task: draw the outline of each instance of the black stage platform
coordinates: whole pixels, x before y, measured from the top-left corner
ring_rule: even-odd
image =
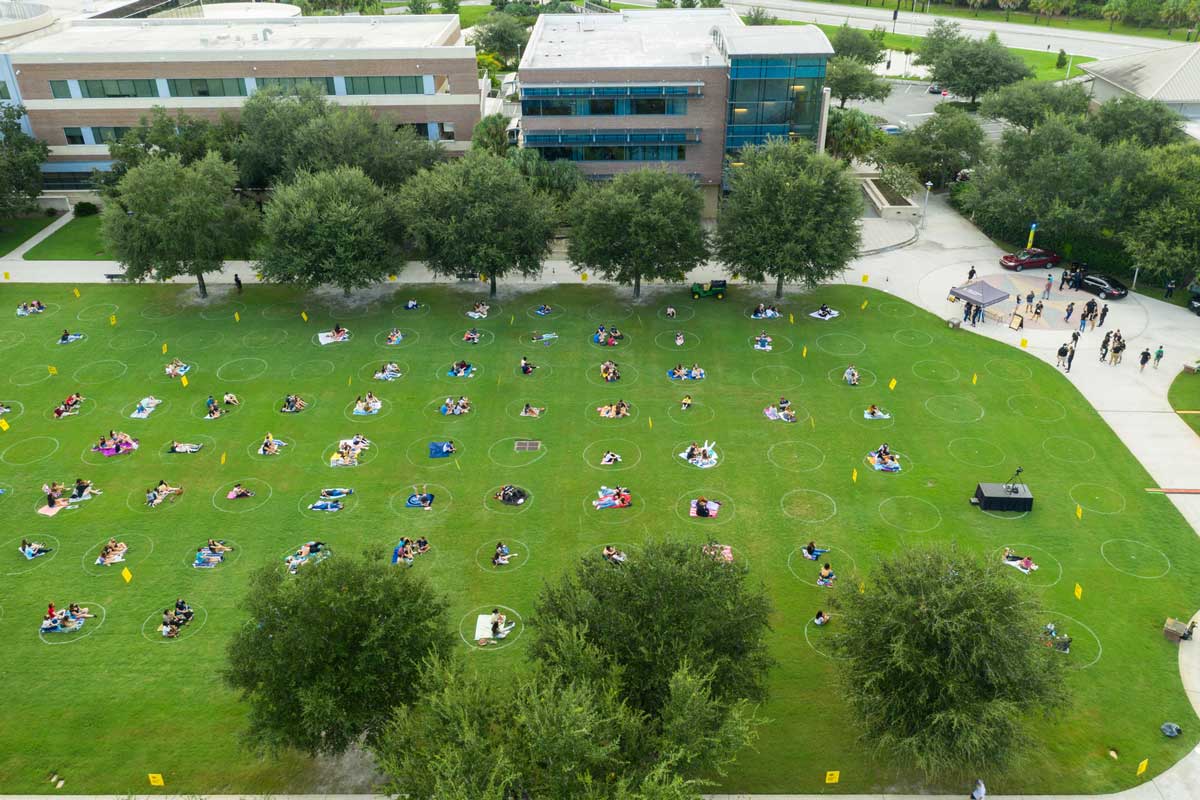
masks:
[[[1026,484],[1020,483],[1011,485],[1015,492],[1009,490],[1009,484],[991,483],[978,483],[975,492],[973,502],[983,510],[1010,511],[1031,511],[1033,507],[1033,497]]]

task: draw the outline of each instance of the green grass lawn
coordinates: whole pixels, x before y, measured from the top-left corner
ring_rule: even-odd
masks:
[[[461,655],[504,685],[506,672],[525,663],[528,636],[482,652],[467,644],[476,610],[501,604],[527,616],[542,585],[611,541],[637,557],[639,543],[661,536],[727,543],[774,598],[774,657],[762,738],[719,784],[727,792],[796,793],[825,791],[825,770],[841,770],[838,792],[961,791],[961,775],[931,781],[867,755],[838,694],[822,631],[804,625],[830,599],[797,549],[814,538],[846,584],[868,581],[877,558],[924,542],[978,553],[1041,596],[1053,619],[1076,640],[1069,658],[1075,705],[1058,720],[1033,722],[1036,745],[1013,767],[983,775],[995,793],[1099,793],[1132,787],[1141,758],[1154,776],[1190,751],[1200,731],[1179,679],[1176,647],[1162,639],[1162,620],[1200,607],[1200,542],[1166,498],[1141,491],[1154,483],[1077,391],[1051,367],[1002,343],[947,328],[941,319],[874,290],[834,286],[784,302],[784,319],[763,323],[746,316],[766,291],[736,287],[724,302],[671,291],[633,306],[604,287],[559,287],[503,296],[479,323],[463,314],[482,292],[418,286],[353,309],[280,287],[248,287],[244,295],[196,303],[193,289],[173,286],[86,286],[77,300],[66,286],[1,287],[3,307],[34,296],[49,304],[49,313],[0,325],[8,431],[0,433],[0,509],[9,525],[0,545],[0,670],[12,688],[0,713],[0,792],[50,793],[46,775],[57,770],[71,793],[145,793],[147,772],[164,772],[168,793],[337,791],[348,787],[319,763],[289,755],[259,759],[238,746],[245,709],[217,678],[249,574],[314,538],[341,554],[371,548],[382,560],[402,535],[427,535],[434,549],[416,564],[447,594],[464,638]],[[977,480],[1004,481],[1020,464],[1038,500],[1034,513],[1018,519],[987,516],[967,503]],[[35,513],[44,481],[90,478],[105,494],[50,519]],[[48,601],[104,610],[78,634],[41,640],[36,628]],[[203,611],[182,640],[164,641],[153,630],[162,608],[181,595]],[[213,572],[191,569],[191,554],[210,536],[235,542],[235,556]],[[375,442],[358,468],[328,467],[330,448],[358,431]],[[93,563],[99,545],[111,535],[128,543],[131,581]],[[138,437],[139,451],[107,460],[89,449],[110,428]],[[324,515],[306,510],[322,486],[354,487],[348,510]],[[633,488],[633,508],[593,511],[595,490],[617,481]],[[705,437],[718,443],[719,466],[699,471],[674,455]],[[863,457],[884,440],[903,456],[900,474],[875,473]],[[161,478],[186,489],[178,502],[148,511],[143,491]],[[1003,545],[1029,551],[1042,567],[1028,578],[998,563]],[[203,420],[204,397],[236,391],[243,404],[223,419]],[[517,515],[489,498],[505,482],[523,486],[533,497]],[[689,519],[686,503],[700,493],[726,503],[717,520]],[[767,421],[760,412],[783,394],[799,409],[796,425]],[[589,343],[600,322],[619,324],[628,339],[613,351]],[[74,389],[87,396],[81,416],[52,421],[53,405]],[[666,371],[679,362],[707,368],[708,379],[684,385],[667,380]],[[499,538],[521,555],[507,571],[494,571],[487,558]],[[385,402],[379,417],[353,417],[352,402],[371,389]],[[631,420],[600,420],[594,408],[622,398],[634,405]],[[351,342],[320,347],[313,338],[337,321],[353,330]],[[461,418],[437,414],[442,399],[467,394],[476,410]],[[437,495],[432,513],[403,508],[414,483]],[[27,563],[15,550],[23,536],[55,548],[49,556]],[[176,356],[192,365],[187,388],[163,375],[163,363]],[[254,449],[268,431],[290,443],[278,457],[262,458]],[[165,401],[146,421],[128,418],[137,400],[151,393]],[[806,315],[821,299],[844,311],[836,321],[819,322]],[[300,393],[311,406],[298,416],[277,411],[286,393]],[[604,386],[597,368],[608,357],[621,364],[622,381]],[[374,370],[392,359],[405,375],[394,383],[372,381]],[[460,357],[478,366],[472,379],[450,379],[445,370]],[[459,456],[430,461],[428,444],[454,439]],[[775,337],[773,352],[755,352],[749,340],[764,327]],[[893,413],[893,421],[864,421],[863,408],[874,401]],[[171,439],[204,444],[196,455],[167,455]],[[1157,728],[1166,719],[1182,724],[1184,736],[1168,741]],[[224,499],[234,481],[258,492],[249,500]],[[63,327],[89,335],[68,347],[54,343]],[[851,360],[864,377],[856,389],[839,380]],[[598,466],[605,448],[623,456],[619,472]],[[524,402],[549,408],[540,420],[518,416]],[[550,347],[528,342],[534,331],[560,334]],[[406,333],[401,347],[381,344],[393,325]],[[541,440],[537,453],[515,453],[516,439]],[[541,367],[527,378],[516,367],[523,355]],[[483,343],[463,344],[462,333],[475,324]],[[551,319],[532,314],[541,301],[558,309]],[[415,313],[399,308],[409,295],[426,305]],[[668,301],[679,307],[678,320],[662,316]],[[686,413],[678,405],[685,392],[696,401]]]
[[[0,255],[6,255],[53,222],[58,218],[40,214],[0,220]]]
[[[1181,371],[1172,383],[1169,390],[1168,399],[1172,407],[1177,411],[1183,411],[1200,412],[1200,375]],[[1200,435],[1200,413],[1180,414],[1180,418]]]
[[[91,216],[75,218],[27,252],[24,257],[27,260],[112,260],[113,256],[107,249],[101,237],[99,214]]]

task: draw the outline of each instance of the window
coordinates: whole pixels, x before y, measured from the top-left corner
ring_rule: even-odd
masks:
[[[328,95],[335,95],[334,81],[333,77],[317,78],[295,77],[274,77],[257,79],[257,85],[261,88],[279,88],[286,94],[296,93],[300,87],[309,85]]]
[[[167,79],[168,89],[171,97],[218,97],[241,96],[246,96],[245,80],[239,78],[194,78],[192,79]]]
[[[592,162],[613,161],[680,161],[685,159],[686,151],[684,145],[604,146],[599,144],[590,146],[566,146],[542,148],[538,150],[546,160],[563,160]]]
[[[522,114],[530,116],[621,116],[633,114],[654,115],[682,115],[687,113],[687,98],[619,99],[572,99],[561,97],[559,98],[537,99],[522,99]]]
[[[79,190],[93,189],[92,176],[91,172],[43,172],[42,177],[42,186],[44,191]]]
[[[11,95],[8,86],[6,82],[0,81],[0,100],[11,100]]]
[[[85,144],[84,136],[80,127],[65,127],[64,132],[67,145],[81,145]]]
[[[616,101],[612,99],[593,99],[588,102],[589,107],[588,112],[591,115],[613,115],[616,111]]]
[[[122,138],[129,128],[125,127],[116,127],[92,126],[93,140],[98,144],[108,144]]]
[[[155,80],[145,79],[122,79],[120,80],[80,80],[79,84],[81,96],[87,98],[159,97]]]
[[[631,114],[665,114],[667,111],[666,104],[667,100],[656,98],[654,99],[634,99],[631,103]]]
[[[422,76],[369,76],[365,77],[346,77],[346,90],[348,95],[381,95],[424,94],[424,80]]]
[[[64,80],[51,80],[50,85],[52,96],[56,99],[69,99],[71,95],[68,81]]]
[[[456,137],[455,128],[455,124],[447,122],[442,124],[440,129],[441,131],[441,135],[440,140],[445,141],[454,141]]]

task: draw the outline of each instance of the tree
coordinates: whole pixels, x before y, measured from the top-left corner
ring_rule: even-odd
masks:
[[[998,5],[1005,13],[1005,22],[1009,21],[1010,17],[1011,11],[1019,8],[1024,1],[1025,0],[998,0]]]
[[[1057,0],[1028,0],[1029,8],[1035,12],[1035,17],[1034,24],[1036,25],[1042,15],[1046,15],[1048,18],[1053,15],[1056,6]]]
[[[195,276],[201,297],[207,296],[204,274],[223,269],[225,260],[245,256],[256,235],[257,215],[253,207],[242,201],[235,192],[237,177],[235,168],[216,153],[211,153],[186,167],[178,154],[149,158],[126,172],[117,186],[117,197],[105,204],[101,216],[102,236],[131,281],[164,280],[184,275]]]
[[[568,257],[576,271],[591,271],[624,285],[633,285],[634,297],[639,297],[642,279],[682,282],[687,272],[705,263],[708,253],[701,221],[703,200],[695,184],[686,176],[657,169],[645,169],[620,174],[609,183],[587,185],[577,193],[570,215],[572,229],[568,247]]]
[[[26,115],[24,106],[4,104],[0,106],[0,218],[10,217],[34,208],[42,187],[41,165],[49,158],[49,148],[45,143],[30,136],[22,130],[21,121]]]
[[[590,556],[559,582],[544,587],[530,622],[532,658],[544,668],[589,680],[607,674],[617,682],[616,690],[628,706],[665,724],[673,705],[673,678],[681,668],[695,674],[699,668],[710,674],[712,702],[723,708],[744,700],[757,701],[766,697],[766,676],[772,664],[767,642],[772,606],[763,586],[749,584],[747,567],[710,555],[694,542],[649,541],[635,559],[631,558],[618,569],[596,569]]]
[[[886,57],[886,49],[884,45],[885,29],[877,26],[869,32],[844,24],[834,32],[832,42],[836,56],[854,59],[865,65],[873,66],[883,62]]]
[[[986,39],[980,40],[961,39],[946,46],[938,55],[932,66],[932,76],[935,81],[956,94],[970,98],[970,103],[974,104],[978,96],[1031,76],[1031,72],[1020,57],[1003,46],[993,31]]]
[[[676,0],[656,0],[656,8],[665,9],[673,9],[677,7],[675,1]]]
[[[100,189],[111,196],[120,180],[128,170],[151,157],[177,154],[185,166],[200,160],[210,152],[219,152],[229,161],[233,141],[237,135],[237,123],[225,116],[217,124],[179,111],[172,114],[162,107],[154,107],[149,117],[142,116],[137,127],[131,128],[119,139],[108,144],[109,153],[114,163],[110,171],[96,173]]]
[[[958,23],[950,21],[944,18],[937,18],[926,36],[921,42],[915,64],[932,67],[944,53],[952,46],[960,43],[965,40]]]
[[[975,16],[978,16],[979,9],[983,7],[989,0],[968,0],[968,4],[975,12]]]
[[[700,0],[701,7],[706,8],[717,8],[721,7],[721,0]]]
[[[882,101],[890,95],[892,86],[890,82],[874,73],[871,67],[853,58],[836,56],[827,61],[825,86],[829,89],[832,96],[838,99],[840,108],[844,108],[848,100],[865,100]]]
[[[1068,655],[1043,645],[1041,634],[1047,613],[1042,610],[1039,596],[1001,573],[1001,566],[940,548],[915,547],[901,557],[883,560],[873,571],[871,581],[838,592],[833,640],[839,683],[863,736],[875,749],[927,773],[986,767],[994,769],[1008,763],[1025,741],[1025,720],[1036,712],[1049,715],[1064,704],[1067,690],[1063,676]]]
[[[923,181],[931,181],[937,186],[944,186],[962,170],[976,166],[983,158],[985,151],[983,130],[975,119],[964,111],[955,109],[931,116],[916,127],[886,139],[880,158],[889,163],[907,164],[915,170]]]
[[[357,167],[377,184],[389,188],[397,187],[421,169],[429,167],[441,160],[444,154],[440,144],[418,135],[412,126],[396,124],[386,116],[378,117],[365,106],[340,107],[331,107],[323,114],[311,118],[293,132],[284,155],[284,163],[278,177],[279,181],[289,181],[302,171],[313,172],[327,171],[342,166]]]
[[[491,13],[474,26],[472,42],[479,50],[497,55],[507,63],[511,63],[518,55],[528,40],[528,32],[523,24],[512,15]]]
[[[1151,151],[1151,179],[1155,188],[1144,208],[1138,211],[1132,225],[1122,232],[1121,238],[1132,264],[1148,275],[1163,278],[1200,279],[1200,197],[1194,189],[1200,184],[1200,148],[1179,143]]]
[[[1124,20],[1134,24],[1139,29],[1148,24],[1152,24],[1160,19],[1160,0],[1125,0]]]
[[[872,116],[858,109],[835,108],[830,109],[827,127],[826,148],[830,155],[849,163],[854,160],[862,161],[876,153],[883,144],[887,136],[878,127]]]
[[[773,140],[764,145],[743,148],[738,156],[744,165],[729,172],[730,191],[721,207],[715,239],[716,256],[729,271],[739,273],[751,281],[764,281],[768,275],[776,279],[776,297],[782,297],[784,283],[798,283],[810,287],[841,272],[857,254],[861,236],[857,222],[863,210],[860,190],[844,163],[826,154],[817,154],[808,143]]]
[[[1057,84],[1040,81],[1021,81],[1001,88],[984,96],[980,105],[980,114],[985,117],[1004,120],[1029,132],[1051,114],[1055,114],[1080,121],[1088,114],[1089,98],[1087,92],[1078,84]]]
[[[505,156],[509,149],[508,126],[511,119],[502,113],[498,112],[483,117],[474,127],[471,138],[471,149],[479,149],[501,157]]]
[[[459,0],[438,0],[438,5],[441,13],[449,15],[459,15],[460,4]]]
[[[1186,23],[1189,16],[1190,0],[1162,0],[1159,13],[1161,21],[1167,25],[1167,36],[1170,37],[1174,29]]]
[[[759,6],[752,6],[743,17],[745,24],[751,26],[775,25],[777,20],[775,16],[771,14],[765,9]]]
[[[399,245],[398,218],[393,200],[357,167],[337,167],[331,170],[313,173],[300,171],[291,182],[278,186],[265,210],[263,222],[263,239],[258,250],[258,268],[264,279],[309,288],[327,284],[338,285],[348,295],[351,289],[368,286],[398,272],[403,266]]]
[[[679,8],[693,8],[697,7],[697,0],[679,0]]]
[[[483,275],[489,277],[491,295],[496,295],[497,279],[513,272],[530,278],[540,273],[554,230],[553,202],[534,191],[512,162],[483,151],[471,151],[461,158],[421,172],[402,187],[398,200],[402,219],[406,220],[411,237],[427,266],[437,275],[462,278]]]
[[[408,13],[415,15],[425,15],[430,13],[432,9],[432,5],[430,0],[409,0],[408,7]]]
[[[295,93],[287,94],[280,88],[259,89],[244,102],[239,118],[241,131],[231,149],[238,166],[243,187],[257,189],[268,188],[285,171],[287,160],[295,134],[311,120],[328,112],[328,103],[325,97],[311,86],[301,86]]]
[[[223,680],[249,703],[247,741],[269,748],[293,747],[310,754],[339,753],[365,740],[369,745],[380,736],[394,708],[413,703],[420,694],[415,677],[425,657],[445,655],[454,645],[445,599],[413,570],[391,568],[381,556],[356,558],[341,554],[316,566],[309,566],[292,576],[273,564],[254,573],[242,607],[248,618],[229,643]]]
[[[914,169],[905,164],[885,164],[881,165],[880,182],[886,186],[889,190],[900,197],[910,198],[918,192],[923,185]]]
[[[1113,31],[1114,23],[1123,19],[1125,12],[1126,3],[1125,0],[1107,0],[1101,10],[1101,14],[1109,23],[1109,31]]]
[[[1161,102],[1132,95],[1126,95],[1103,103],[1087,122],[1085,130],[1105,145],[1122,140],[1132,140],[1147,148],[1166,145],[1180,140],[1183,136],[1182,129],[1183,120],[1179,114]]]
[[[568,160],[545,160],[536,148],[511,148],[508,152],[507,157],[527,180],[535,191],[545,196],[553,202],[555,213],[555,224],[565,223],[571,199],[585,182],[585,178],[574,163]]]

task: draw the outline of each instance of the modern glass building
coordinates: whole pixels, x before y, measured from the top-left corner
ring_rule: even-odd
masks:
[[[521,145],[539,149],[546,158],[575,160],[585,173],[600,180],[653,162],[690,175],[715,192],[720,185],[725,157],[747,144],[760,144],[770,137],[800,137],[819,140],[823,116],[825,64],[834,51],[824,33],[815,26],[746,26],[732,9],[681,9],[677,10],[631,10],[610,14],[544,15],[538,19],[520,65]]]

